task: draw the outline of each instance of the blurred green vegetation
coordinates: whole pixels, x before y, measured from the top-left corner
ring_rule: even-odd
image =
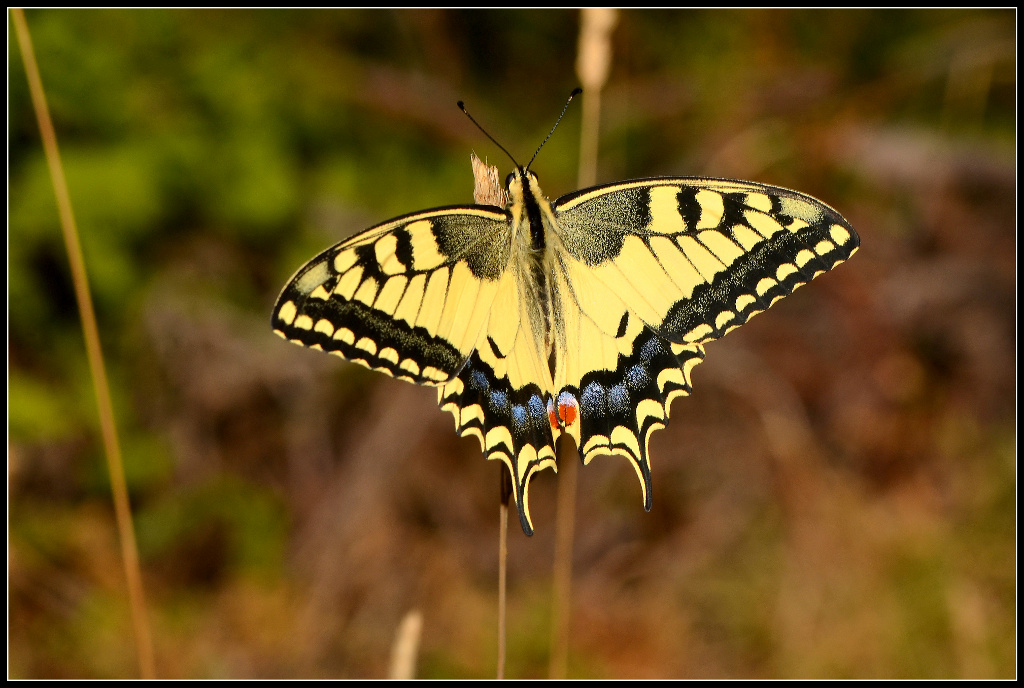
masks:
[[[654,438],[655,512],[643,514],[629,469],[608,458],[581,471],[571,673],[577,677],[1007,678],[1016,675],[1015,259],[1016,42],[1013,10],[665,11],[621,12],[603,113],[599,180],[664,175],[740,177],[801,189],[839,209],[860,230],[864,249],[851,262],[709,350],[692,399],[675,402],[672,426]],[[292,271],[323,248],[391,216],[471,199],[470,150],[507,169],[509,163],[453,106],[458,99],[519,159],[531,155],[573,86],[578,17],[574,11],[28,10],[26,14],[54,120],[94,294],[131,489],[161,677],[383,677],[396,624],[410,607],[426,613],[420,675],[433,678],[491,676],[495,657],[495,471],[431,404],[434,396],[277,341],[266,324],[274,297]],[[103,678],[136,676],[129,618],[89,375],[53,197],[16,42],[10,41],[8,86],[9,676],[17,678]],[[538,535],[527,542],[512,531],[509,676],[545,676],[554,476],[542,477],[533,500]],[[572,109],[533,167],[552,199],[574,189],[579,115]],[[767,419],[790,394],[816,449],[788,458],[775,447]],[[767,392],[737,389],[727,362],[753,356]],[[408,453],[375,456],[375,441],[398,434]],[[408,429],[383,422],[423,417]]]

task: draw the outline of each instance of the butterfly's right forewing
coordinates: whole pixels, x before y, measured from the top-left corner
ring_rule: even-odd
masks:
[[[532,534],[527,497],[529,478],[540,469],[554,466],[554,432],[547,411],[551,385],[546,365],[537,348],[538,336],[524,306],[526,281],[512,258],[512,230],[507,212],[489,205],[442,208],[404,217],[366,231],[324,252],[302,267],[286,286],[275,307],[272,325],[279,335],[301,345],[322,350],[404,380],[438,387],[440,408],[453,414],[458,434],[477,437],[486,458],[505,462],[512,476],[521,525]]]

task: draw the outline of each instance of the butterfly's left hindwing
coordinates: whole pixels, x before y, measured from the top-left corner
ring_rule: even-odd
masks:
[[[286,286],[276,304],[271,324],[277,334],[296,343],[331,353],[398,378],[420,384],[442,385],[458,373],[475,348],[501,277],[507,269],[510,239],[507,213],[496,208],[471,206],[433,210],[404,217],[370,229],[325,251],[301,268]]]
[[[700,344],[684,345],[670,342],[647,325],[638,313],[646,307],[629,303],[595,276],[591,268],[563,251],[556,264],[558,291],[562,303],[557,334],[555,386],[559,391],[554,408],[563,430],[573,437],[586,465],[597,455],[614,454],[625,456],[632,464],[640,481],[645,509],[651,509],[651,474],[647,448],[651,432],[666,425],[672,398],[691,392],[690,372],[705,356]]]

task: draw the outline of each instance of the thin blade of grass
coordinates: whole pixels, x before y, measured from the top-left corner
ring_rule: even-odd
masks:
[[[617,10],[608,8],[586,8],[581,10],[581,23],[576,70],[583,89],[581,136],[578,188],[585,188],[596,184],[601,92],[607,80],[612,55],[610,38],[617,21]],[[569,637],[571,586],[577,482],[576,448],[564,439],[560,448],[556,516],[556,539],[552,578],[552,605],[551,652],[548,676],[553,679],[566,678]]]
[[[505,671],[506,655],[507,563],[507,557],[508,551],[507,542],[508,505],[512,487],[510,476],[503,465],[498,467],[501,471],[501,499],[499,519],[499,542],[498,627],[498,654],[496,678],[500,680],[504,678]]]
[[[102,436],[104,445],[127,584],[141,677],[145,679],[155,678],[154,656],[132,519],[119,443],[115,425],[109,388],[93,306],[89,289],[84,261],[53,125],[50,116],[27,24],[21,8],[12,8],[12,16],[55,194],[77,302],[81,318],[86,349],[96,397]]]

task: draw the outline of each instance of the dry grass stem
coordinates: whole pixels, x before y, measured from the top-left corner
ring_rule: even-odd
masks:
[[[570,617],[571,587],[578,465],[578,453],[573,443],[567,437],[561,440],[559,448],[556,526],[553,574],[552,624],[551,655],[549,669],[549,678],[566,678]]]
[[[579,189],[596,184],[600,104],[600,96],[607,79],[611,64],[611,36],[618,19],[616,10],[607,8],[586,8],[581,11],[581,27],[576,68],[583,90],[583,105],[578,182]],[[559,474],[556,514],[556,540],[553,569],[552,594],[552,639],[549,675],[551,679],[566,678],[569,635],[572,562],[574,535],[577,471],[575,451],[567,441],[563,441],[558,462]]]
[[[498,168],[482,161],[472,152],[471,161],[474,177],[474,202],[483,205],[490,205],[503,208],[508,204],[506,193],[501,182]]]
[[[578,186],[584,188],[596,184],[601,93],[607,80],[612,58],[611,36],[618,19],[617,10],[607,8],[589,8],[582,10],[580,37],[576,68],[583,90],[581,138]]]
[[[496,677],[500,680],[504,678],[506,655],[506,616],[507,600],[506,596],[507,584],[507,538],[508,506],[507,502],[503,500],[500,506],[499,531],[499,584],[498,589],[499,601],[498,624],[498,653]]]
[[[140,570],[136,542],[118,438],[115,425],[109,387],[84,261],[53,125],[51,120],[28,29],[22,9],[12,8],[12,17],[27,76],[33,103],[55,194],[77,302],[81,318],[86,349],[95,391],[115,510],[141,675],[145,679],[156,678],[151,636],[145,609],[145,599]]]
[[[410,680],[414,678],[419,645],[422,634],[423,616],[419,610],[414,609],[409,611],[402,620],[397,631],[392,651],[389,678],[399,680]]]

